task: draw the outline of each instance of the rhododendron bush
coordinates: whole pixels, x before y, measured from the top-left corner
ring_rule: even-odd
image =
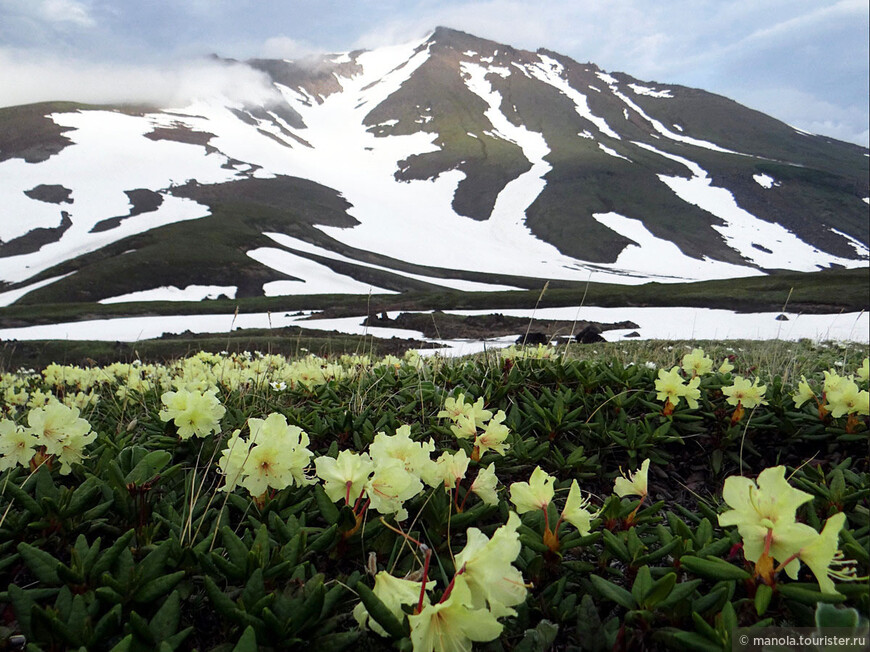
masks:
[[[202,353],[170,364],[123,363],[87,368],[54,364],[38,372],[25,370],[0,376],[0,588],[0,640],[5,649],[168,650],[402,649],[415,651],[489,649],[729,649],[735,627],[844,624],[860,628],[870,605],[868,594],[868,359],[847,360],[835,368],[793,378],[695,348],[666,366],[568,358],[555,348],[538,346],[465,360],[353,356],[291,360],[279,355]]]

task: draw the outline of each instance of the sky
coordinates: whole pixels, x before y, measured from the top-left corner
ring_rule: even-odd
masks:
[[[582,62],[592,62],[608,72],[621,71],[645,81],[691,86],[724,95],[806,131],[868,146],[870,114],[870,3],[866,0],[552,0],[545,4],[507,0],[55,0],[0,0],[0,107],[46,100],[97,102],[141,101],[176,106],[208,92],[255,100],[270,97],[263,76],[242,65],[225,66],[206,59],[209,54],[240,60],[253,57],[300,59],[320,53],[377,47],[421,38],[440,24],[523,49],[548,48]]]

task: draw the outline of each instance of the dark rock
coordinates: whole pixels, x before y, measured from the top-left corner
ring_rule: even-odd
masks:
[[[516,343],[518,345],[547,345],[549,342],[549,338],[546,334],[539,332],[530,332],[517,338]]]
[[[588,344],[607,341],[601,336],[602,329],[597,325],[593,324],[589,324],[577,333],[574,340],[579,343]]]
[[[780,321],[789,321],[789,318],[784,314],[779,314],[776,318],[775,316],[775,320]]]
[[[639,338],[640,334],[636,331],[634,331],[623,336],[626,338]]]

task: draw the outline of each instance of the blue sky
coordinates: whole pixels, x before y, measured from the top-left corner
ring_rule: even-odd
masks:
[[[49,99],[93,101],[145,100],[177,102],[201,90],[214,87],[239,94],[265,93],[261,80],[240,66],[226,71],[200,59],[210,53],[238,59],[259,56],[298,58],[314,53],[370,48],[421,37],[440,24],[525,49],[549,48],[582,62],[591,61],[607,71],[623,71],[643,80],[689,85],[722,94],[805,130],[868,145],[870,30],[870,4],[865,0],[553,0],[545,5],[511,0],[382,0],[0,0],[0,106]]]

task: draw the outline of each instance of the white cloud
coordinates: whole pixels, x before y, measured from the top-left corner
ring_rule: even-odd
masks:
[[[734,98],[762,111],[775,116],[794,127],[810,133],[820,134],[870,147],[870,132],[867,128],[867,108],[852,106],[840,106],[818,97],[792,88],[778,87],[770,87],[746,92],[740,97]]]
[[[269,38],[264,42],[260,50],[260,56],[267,58],[292,60],[308,58],[323,52],[309,43],[288,37],[283,35]]]
[[[71,23],[83,27],[90,27],[95,26],[96,22],[85,5],[75,0],[43,0],[39,6],[39,15],[46,20],[53,23]]]
[[[95,104],[106,103],[143,103],[166,107],[180,107],[199,99],[222,97],[231,101],[268,104],[281,99],[266,75],[243,64],[206,60],[182,62],[174,65],[153,65],[111,64],[75,61],[67,59],[35,59],[19,52],[4,51],[0,48],[0,70],[4,70],[4,79],[0,89],[0,107],[44,101],[63,100]]]

